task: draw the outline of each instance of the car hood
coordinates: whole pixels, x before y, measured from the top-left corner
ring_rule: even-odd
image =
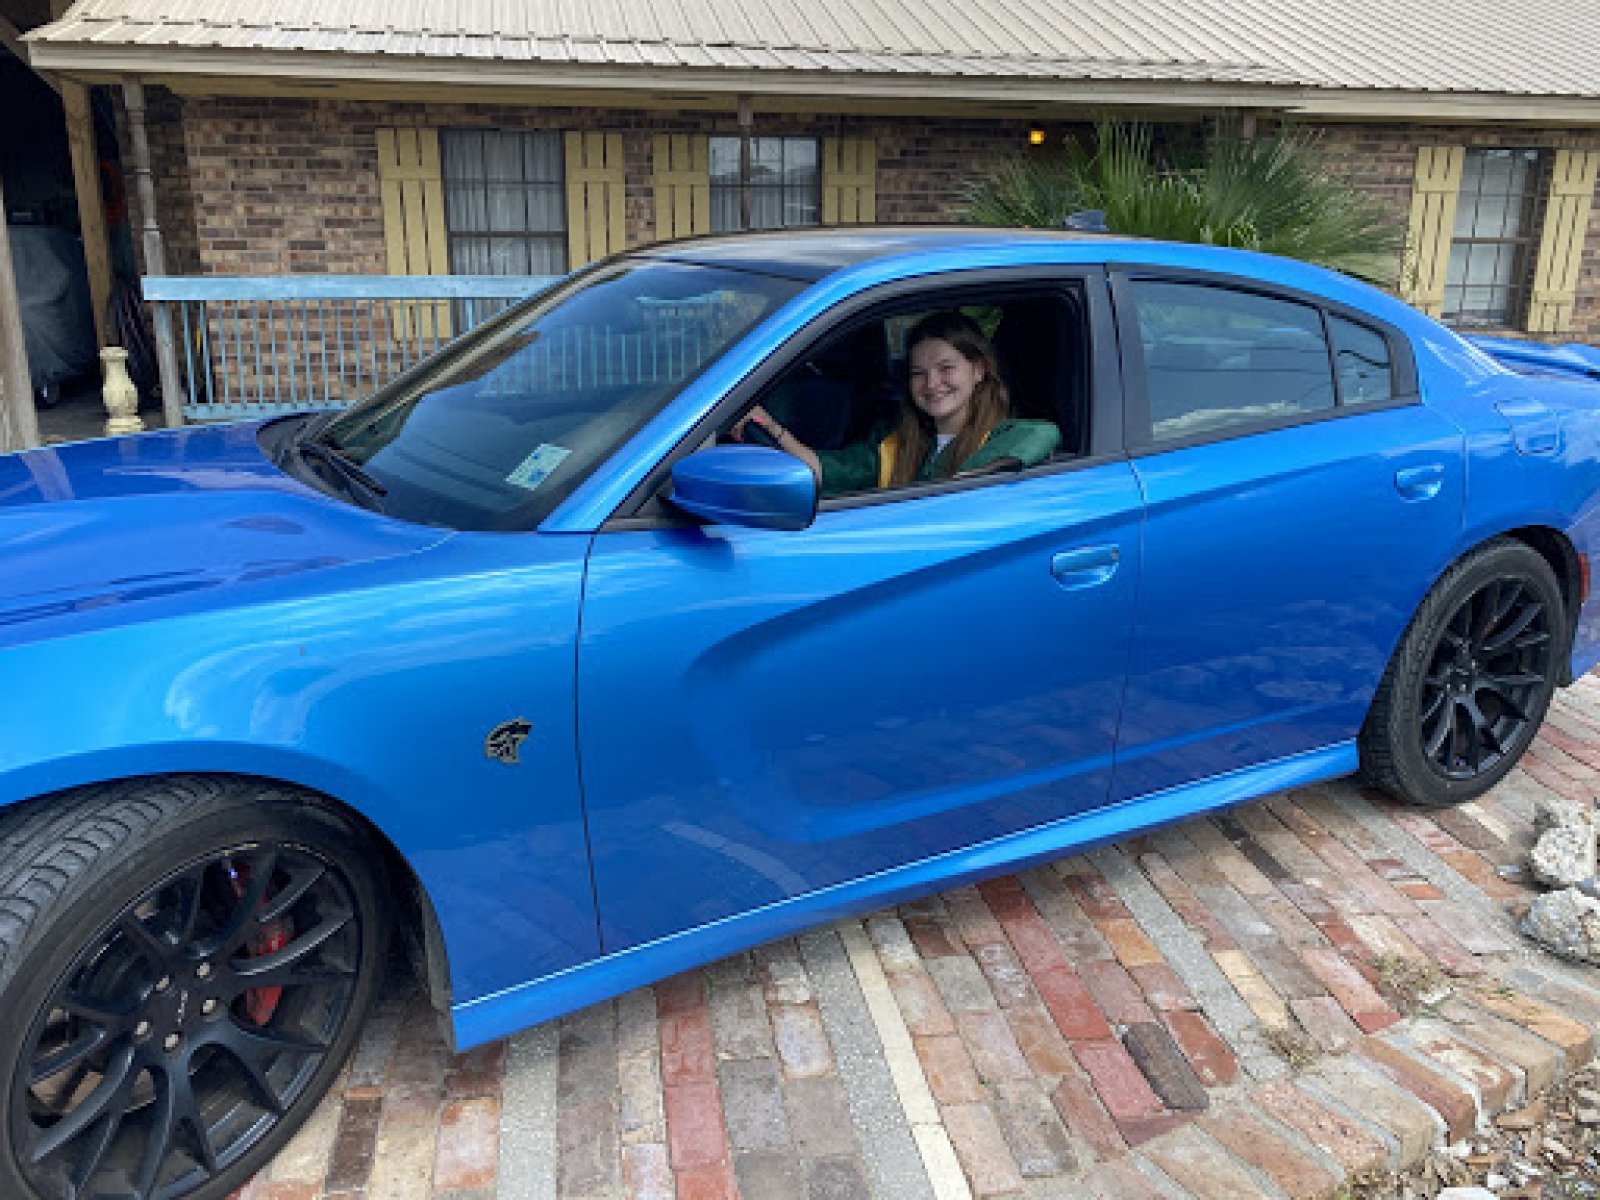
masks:
[[[180,430],[65,445],[0,457],[0,644],[50,632],[115,624],[331,585],[326,573],[425,550],[449,536],[449,531],[403,523],[331,498],[277,470],[257,446],[258,424]]]

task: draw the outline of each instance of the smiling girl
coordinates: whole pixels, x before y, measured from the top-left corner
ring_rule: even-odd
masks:
[[[831,451],[815,451],[792,435],[758,405],[746,418],[766,428],[781,449],[806,461],[818,476],[822,494],[826,497],[873,487],[891,487],[979,472],[1009,459],[1028,467],[1045,460],[1059,448],[1060,432],[1052,422],[1009,418],[1010,406],[1007,390],[999,375],[994,351],[975,322],[957,311],[936,312],[920,320],[908,334],[909,389],[897,424],[887,432],[881,429],[866,441]]]

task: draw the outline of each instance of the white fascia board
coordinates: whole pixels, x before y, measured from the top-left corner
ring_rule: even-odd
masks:
[[[1300,115],[1353,120],[1394,120],[1425,123],[1519,124],[1600,125],[1600,96],[1539,95],[1492,93],[1373,91],[1331,89],[1303,89],[1299,102],[1288,106],[1288,111]]]

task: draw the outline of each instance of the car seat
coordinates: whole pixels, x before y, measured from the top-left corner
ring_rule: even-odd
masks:
[[[1071,332],[1076,324],[1069,321],[1067,299],[1053,296],[1006,302],[991,341],[1002,376],[1009,393],[1015,417],[1055,422],[1062,432],[1062,450],[1071,453],[1082,452],[1083,422],[1077,398],[1082,394],[1083,363],[1078,340]]]

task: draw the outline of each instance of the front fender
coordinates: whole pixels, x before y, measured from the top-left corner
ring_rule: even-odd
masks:
[[[111,779],[174,773],[222,772],[276,779],[323,793],[355,810],[385,835],[408,862],[435,907],[448,953],[453,997],[459,1004],[594,957],[598,943],[579,798],[573,724],[574,642],[587,538],[464,535],[406,563],[377,564],[336,592],[312,595],[281,594],[252,605],[12,644],[0,653],[0,805]],[[515,718],[532,725],[514,766],[486,755],[485,738],[496,726]]]

